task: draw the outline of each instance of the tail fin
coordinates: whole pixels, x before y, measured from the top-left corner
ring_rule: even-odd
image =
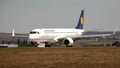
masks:
[[[82,10],[81,13],[78,23],[76,27],[76,29],[83,29],[84,19],[84,10]]]

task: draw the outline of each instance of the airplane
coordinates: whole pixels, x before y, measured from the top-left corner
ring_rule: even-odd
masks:
[[[83,35],[85,31],[84,31],[83,27],[84,21],[84,10],[82,10],[80,15],[78,23],[75,28],[47,28],[41,29],[43,28],[39,29],[32,29],[34,30],[30,31],[29,36],[16,36],[14,32],[14,31],[13,29],[12,36],[15,37],[27,37],[29,42],[31,42],[32,45],[39,47],[43,46],[44,47],[48,47],[46,46],[50,47],[52,44],[57,43],[61,43],[59,44],[63,43],[66,47],[72,47],[76,39],[77,40],[83,38],[88,38],[97,37],[101,37],[110,36],[115,34],[115,32],[114,32],[111,34],[104,34],[90,35]]]

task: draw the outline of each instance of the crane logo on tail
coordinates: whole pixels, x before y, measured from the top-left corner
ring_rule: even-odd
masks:
[[[84,22],[84,18],[82,16],[80,19],[80,24],[83,24]]]

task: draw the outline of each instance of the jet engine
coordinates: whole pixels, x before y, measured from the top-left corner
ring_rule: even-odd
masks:
[[[63,40],[63,43],[68,47],[72,47],[72,45],[74,42],[72,38],[67,38]]]

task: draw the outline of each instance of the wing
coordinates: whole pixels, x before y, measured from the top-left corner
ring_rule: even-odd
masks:
[[[15,35],[14,30],[14,28],[12,32],[12,37],[19,37],[24,38],[28,38],[28,36],[26,34],[25,36],[21,35]]]
[[[97,34],[95,35],[89,35],[77,36],[71,37],[74,39],[82,39],[87,38],[98,37],[102,37],[111,36],[113,34]]]
[[[79,39],[83,39],[96,37],[101,37],[114,36],[116,32],[116,31],[110,34],[100,34],[88,35],[76,36],[70,36],[68,37],[74,39],[72,40]],[[58,40],[62,40],[66,38],[69,38],[67,37],[60,37],[62,38],[58,38]]]

